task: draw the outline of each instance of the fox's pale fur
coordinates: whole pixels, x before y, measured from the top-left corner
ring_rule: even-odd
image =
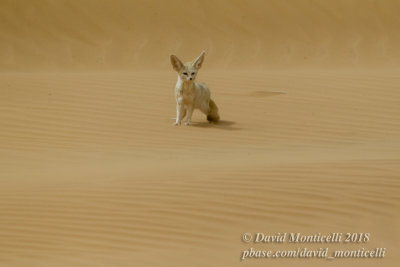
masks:
[[[210,91],[206,84],[195,82],[195,78],[199,69],[201,68],[204,58],[205,51],[203,51],[198,58],[197,58],[192,62],[182,63],[177,56],[173,55],[170,56],[172,66],[178,73],[178,79],[175,87],[176,107],[177,114],[176,117],[175,125],[180,125],[183,118],[187,115],[186,125],[190,125],[192,114],[194,109],[199,109],[206,115],[209,122],[217,122],[219,119],[218,108],[215,103],[210,97]]]

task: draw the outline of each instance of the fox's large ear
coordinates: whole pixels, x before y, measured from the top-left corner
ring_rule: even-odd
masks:
[[[177,56],[173,55],[170,56],[171,63],[174,69],[174,70],[178,71],[183,67],[183,63],[179,60]]]
[[[202,52],[199,57],[194,60],[192,64],[196,69],[200,69],[204,60],[205,51],[202,51]]]

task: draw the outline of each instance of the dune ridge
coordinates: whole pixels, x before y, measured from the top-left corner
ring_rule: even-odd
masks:
[[[378,1],[347,1],[343,0],[315,1],[304,0],[296,1],[280,1],[276,0],[262,1],[194,1],[121,1],[112,2],[104,0],[98,1],[46,1],[34,2],[26,0],[14,1],[6,0],[1,2],[0,19],[0,70],[21,70],[25,71],[90,69],[99,70],[128,69],[169,69],[168,54],[175,53],[187,60],[191,60],[204,49],[207,49],[207,66],[215,68],[257,69],[270,68],[328,67],[332,68],[353,67],[363,68],[370,67],[399,68],[400,56],[398,51],[400,36],[398,29],[400,25],[400,4],[396,0]]]

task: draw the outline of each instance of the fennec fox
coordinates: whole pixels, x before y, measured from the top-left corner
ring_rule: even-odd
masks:
[[[178,72],[178,79],[175,87],[176,107],[177,112],[175,125],[180,125],[183,118],[187,115],[186,125],[190,125],[192,114],[194,109],[199,109],[206,115],[209,122],[217,122],[219,119],[218,109],[214,101],[210,97],[210,91],[206,84],[195,82],[195,78],[198,71],[203,64],[205,51],[203,51],[198,58],[197,58],[192,62],[182,63],[175,55],[171,55],[170,58],[173,68]]]

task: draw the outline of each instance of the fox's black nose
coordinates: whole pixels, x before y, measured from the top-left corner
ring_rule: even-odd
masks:
[[[190,80],[193,80],[193,78],[190,78]]]

